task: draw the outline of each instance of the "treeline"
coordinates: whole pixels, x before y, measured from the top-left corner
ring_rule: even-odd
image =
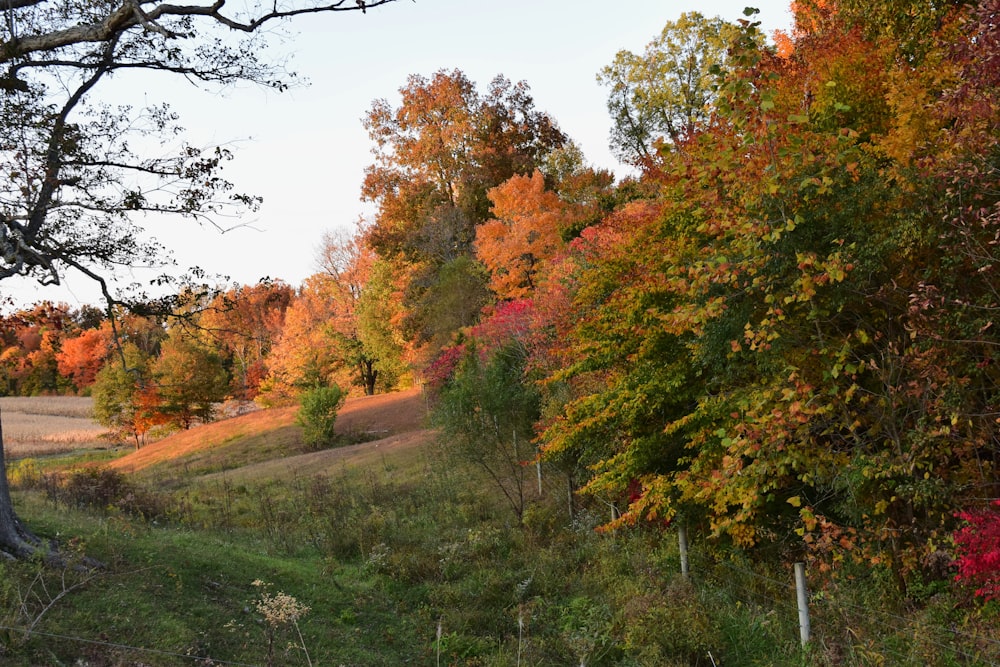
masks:
[[[185,306],[167,314],[140,314],[115,308],[109,313],[88,305],[76,310],[64,305],[42,303],[0,318],[0,395],[92,394],[97,420],[110,428],[118,439],[142,446],[153,429],[187,428],[214,418],[221,402],[255,401],[265,406],[293,404],[305,390],[336,386],[370,394],[408,380],[399,349],[392,338],[382,339],[383,323],[372,321],[380,307],[371,288],[362,299],[358,282],[368,266],[354,239],[327,236],[316,263],[321,270],[297,290],[279,281],[182,295],[169,301]]]
[[[226,393],[275,402],[293,399],[303,388],[344,381],[373,392],[413,379],[425,383],[438,402],[438,422],[485,466],[488,447],[514,476],[539,452],[589,493],[620,509],[616,524],[681,521],[717,541],[835,568],[848,560],[886,569],[902,586],[949,577],[956,510],[981,507],[997,496],[1000,454],[996,323],[1000,294],[995,278],[1000,222],[1000,31],[998,2],[814,2],[793,3],[795,27],[768,43],[749,14],[735,25],[690,13],[667,25],[642,54],[622,52],[599,76],[608,89],[614,147],[641,175],[623,180],[590,165],[552,118],[535,108],[527,86],[498,76],[483,93],[459,70],[409,77],[397,105],[378,99],[364,118],[375,156],[361,193],[378,211],[354,236],[326,237],[318,273],[296,290],[280,285],[245,288],[221,297],[232,305],[189,312],[186,325],[157,325],[157,349],[132,341],[128,315],[121,318],[127,366],[156,358],[149,374],[168,387],[167,349],[191,369],[190,345],[206,352],[200,369],[217,368]],[[60,360],[89,327],[79,312],[60,328],[38,320],[4,339],[3,369],[7,392],[83,389],[83,371],[60,371]]]

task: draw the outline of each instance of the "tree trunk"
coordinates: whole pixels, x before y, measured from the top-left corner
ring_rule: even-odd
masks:
[[[4,452],[2,422],[2,415],[0,415],[0,552],[16,558],[24,558],[35,552],[40,540],[24,527],[15,514],[9,490]]]
[[[374,395],[378,376],[378,371],[374,366],[375,362],[373,359],[363,358],[359,364],[362,383],[364,387],[364,391],[366,396]]]

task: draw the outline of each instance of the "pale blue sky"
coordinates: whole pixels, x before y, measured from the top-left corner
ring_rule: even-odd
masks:
[[[757,17],[767,34],[790,25],[788,2],[735,0],[627,0],[506,0],[498,3],[479,0],[404,0],[374,11],[310,17],[292,24],[295,39],[279,47],[293,56],[291,67],[311,84],[280,94],[247,87],[220,94],[200,91],[182,82],[137,77],[105,90],[103,96],[113,102],[130,98],[169,101],[180,114],[192,144],[235,142],[236,156],[224,173],[240,190],[264,196],[263,208],[243,220],[250,226],[221,235],[211,227],[202,229],[187,221],[154,221],[149,230],[173,251],[181,267],[196,265],[240,283],[252,283],[267,275],[296,286],[315,271],[315,252],[324,231],[351,226],[367,209],[358,198],[364,167],[371,163],[370,143],[360,120],[376,97],[398,103],[398,90],[411,72],[428,76],[440,69],[461,69],[483,89],[496,74],[529,83],[538,109],[548,112],[580,147],[591,164],[625,173],[608,151],[609,118],[606,109],[606,90],[597,84],[596,75],[622,48],[640,53],[666,22],[689,10],[736,21],[748,4],[762,10]],[[97,293],[85,278],[70,275],[66,287],[42,288],[20,279],[6,279],[0,288],[25,303],[46,299],[77,305],[99,302]]]

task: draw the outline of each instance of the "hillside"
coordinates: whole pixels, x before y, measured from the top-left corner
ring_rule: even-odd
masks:
[[[330,462],[364,455],[369,452],[417,445],[427,441],[431,432],[425,429],[426,405],[420,389],[415,388],[396,393],[348,398],[338,415],[337,431],[347,441],[367,440],[359,444],[316,452],[310,451],[301,440],[301,428],[295,424],[296,407],[262,410],[197,427],[171,436],[133,452],[111,463],[111,467],[126,472],[146,472],[180,466],[189,472],[209,473],[280,461],[281,468],[300,467],[314,469]]]

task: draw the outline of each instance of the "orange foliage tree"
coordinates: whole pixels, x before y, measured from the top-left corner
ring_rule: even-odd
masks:
[[[536,287],[538,272],[543,263],[553,257],[563,245],[561,234],[572,219],[572,207],[560,199],[556,193],[545,189],[545,178],[537,168],[531,176],[514,176],[488,192],[494,218],[476,228],[475,250],[478,258],[490,273],[490,289],[502,300],[515,300],[530,295]]]
[[[231,394],[241,399],[252,399],[259,393],[259,386],[267,373],[267,359],[282,329],[285,314],[293,295],[292,287],[278,281],[235,288],[217,296],[199,318],[199,326],[208,333],[213,342],[228,359],[232,372]]]
[[[94,383],[97,374],[110,353],[112,342],[112,337],[109,326],[84,330],[78,335],[64,340],[60,350],[56,355],[59,373],[63,376],[69,378],[78,390],[86,389]]]

